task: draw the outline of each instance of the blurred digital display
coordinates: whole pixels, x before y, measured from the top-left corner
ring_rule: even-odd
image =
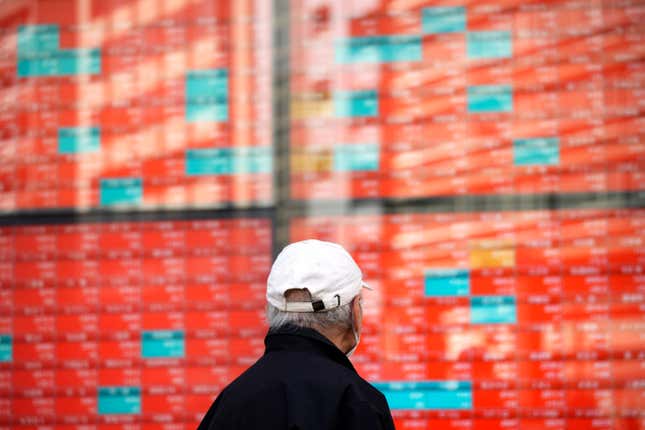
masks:
[[[271,223],[266,219],[215,220],[93,223],[0,228],[0,428],[113,429],[194,429],[220,390],[264,352],[263,337],[266,331],[264,320],[265,282],[271,263]]]
[[[297,200],[334,199],[341,195],[351,198],[406,197],[593,192],[642,189],[645,168],[644,121],[642,111],[645,45],[642,25],[645,15],[640,1],[532,1],[494,0],[451,2],[423,1],[382,1],[300,0],[291,2],[291,196]]]
[[[645,430],[645,212],[622,198],[645,190],[645,118],[642,113],[645,78],[645,7],[638,0],[460,1],[396,0],[163,0],[12,0],[0,4],[0,430],[193,430],[219,391],[263,353],[265,285],[275,245],[312,237],[340,242],[349,249],[376,290],[365,294],[364,333],[354,361],[359,372],[387,396],[398,430]],[[460,196],[511,196],[522,197],[512,211],[492,212],[492,205],[472,206]],[[581,205],[597,209],[557,209],[569,193],[590,193]],[[439,196],[448,197],[455,213],[421,213]],[[354,215],[319,216],[326,199],[347,207]],[[349,208],[361,198],[383,209],[389,214],[366,214]],[[288,58],[288,77],[272,67]],[[273,135],[289,135],[274,154]],[[92,212],[93,220],[60,209]]]
[[[166,2],[107,0],[28,0],[3,3],[0,9],[0,153],[0,211],[58,208],[216,206],[230,204],[270,203],[272,197],[271,71],[272,17],[269,3],[258,1],[179,0]]]
[[[645,212],[641,210],[564,210],[544,211],[334,216],[294,219],[291,226],[291,239],[317,238],[342,243],[356,259],[373,291],[364,291],[364,336],[353,360],[359,372],[383,391],[393,411],[398,429],[644,429],[645,389]]]

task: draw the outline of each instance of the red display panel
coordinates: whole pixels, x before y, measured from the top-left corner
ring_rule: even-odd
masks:
[[[353,361],[359,372],[384,391],[399,429],[462,428],[504,429],[544,428],[604,428],[608,429],[643,428],[645,361],[645,310],[643,269],[645,262],[645,213],[641,210],[564,210],[548,211],[331,216],[294,219],[291,226],[291,241],[314,238],[342,243],[354,257],[373,290],[363,292],[364,313],[362,342]],[[423,387],[434,387],[428,395]]]
[[[263,314],[265,283],[271,262],[272,225],[265,217],[215,220],[112,222],[11,227],[0,227],[0,427],[22,429],[36,424],[58,429],[77,428],[171,428],[194,428],[222,387],[264,352],[262,338],[266,331]]]
[[[87,208],[121,206],[148,208],[214,206],[235,202],[239,204],[269,203],[272,198],[271,68],[272,14],[269,3],[252,0],[239,1],[185,0],[143,6],[140,1],[27,0],[0,8],[0,34],[3,55],[0,64],[0,88],[3,107],[0,121],[0,211],[58,208]]]
[[[645,429],[645,259],[643,210],[613,209],[479,213],[459,196],[517,196],[519,208],[548,207],[541,194],[558,194],[556,205],[572,206],[563,193],[592,193],[594,207],[637,203],[645,181],[645,122],[642,114],[644,10],[637,0],[476,1],[294,0],[282,11],[265,0],[22,0],[0,5],[0,301],[0,429],[194,429],[218,392],[257,359],[263,351],[265,286],[274,234],[278,243],[313,237],[337,241],[347,246],[376,290],[365,294],[364,334],[354,361],[359,372],[387,395],[398,429]],[[351,209],[353,199],[414,198],[421,212],[424,197],[454,197],[456,213],[316,217],[318,206],[305,207],[312,216],[277,225],[228,209],[274,202],[273,135],[288,125],[289,143],[275,165],[289,170],[289,193],[292,200],[332,199]],[[141,221],[133,211],[119,215],[120,222],[86,223],[70,216],[67,224],[37,225],[51,209],[179,209],[190,219],[194,208],[223,206],[221,213],[242,219],[195,221]],[[289,35],[289,91],[272,92],[285,76],[271,67],[282,62],[283,51],[273,52],[273,34]],[[273,120],[273,102],[290,116]],[[387,210],[409,212],[392,199]]]
[[[643,89],[643,50],[642,8],[637,1],[610,2],[568,1],[473,1],[451,2],[421,1],[322,1],[299,0],[291,3],[291,197],[298,200],[347,198],[410,197],[624,191],[642,189],[645,154],[643,136],[645,125],[639,100]]]

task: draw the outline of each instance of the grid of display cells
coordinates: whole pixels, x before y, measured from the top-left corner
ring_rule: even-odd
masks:
[[[296,199],[384,197],[634,190],[643,189],[645,125],[639,105],[643,84],[643,8],[637,1],[505,1],[431,2],[291,1],[291,196]],[[358,370],[387,395],[399,429],[645,429],[645,387],[643,211],[613,210],[583,211],[388,215],[294,220],[292,240],[313,236],[340,241],[350,248],[376,290],[365,295],[365,332],[355,359]],[[26,0],[0,12],[0,211],[62,208],[161,208],[272,201],[271,2],[195,0],[159,2],[122,1]],[[264,284],[270,263],[272,225],[265,219],[222,221],[125,222],[0,228],[0,428],[193,429],[219,390],[262,354]]]
[[[642,6],[639,1],[593,2],[582,0],[559,2],[486,1],[482,2],[359,2],[299,0],[291,4],[291,194],[294,199],[333,199],[340,195],[354,198],[593,192],[642,189],[645,168],[644,123],[642,114],[643,60],[645,53]]]
[[[271,224],[266,218],[232,220],[124,222],[0,228],[0,428],[20,428],[24,425],[89,425],[124,429],[133,424],[155,428],[194,429],[214,398],[223,387],[263,353],[265,280],[271,263]]]
[[[271,100],[271,6],[261,1],[222,2],[206,0],[146,4],[145,8],[137,2],[29,1],[0,11],[2,106],[0,125],[0,211],[57,208],[214,206],[231,203],[269,203],[272,197]]]
[[[641,210],[566,210],[550,211],[334,216],[295,219],[291,228],[291,240],[314,237],[341,243],[352,253],[374,291],[364,291],[364,333],[354,361],[359,372],[385,393],[399,429],[514,429],[537,428],[562,429],[610,429],[641,428],[645,423],[642,413],[645,408],[645,340],[645,285],[643,275],[645,267],[645,213]]]

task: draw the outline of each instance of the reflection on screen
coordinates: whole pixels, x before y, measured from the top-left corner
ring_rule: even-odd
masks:
[[[271,14],[267,3],[250,1],[226,2],[203,0],[183,0],[168,2],[134,1],[27,0],[0,7],[0,37],[2,41],[2,97],[5,108],[0,114],[0,156],[0,211],[55,208],[170,207],[220,206],[233,202],[239,204],[268,203],[272,197],[271,102]]]

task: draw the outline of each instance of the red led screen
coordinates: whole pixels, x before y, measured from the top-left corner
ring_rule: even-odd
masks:
[[[639,1],[558,1],[384,1],[300,0],[292,2],[291,17],[291,163],[292,197],[296,199],[334,199],[340,195],[355,198],[590,192],[642,189],[645,152],[642,138],[645,128],[642,112],[644,37],[642,22],[645,16]]]
[[[265,283],[271,261],[271,223],[265,219],[146,222],[124,222],[0,228],[0,428],[113,429],[194,429],[217,393],[263,352]]]
[[[0,96],[3,107],[0,118],[0,211],[32,209],[115,206],[156,207],[214,206],[229,203],[269,202],[271,198],[271,10],[267,2],[244,1],[224,2],[206,0],[159,2],[103,0],[24,0],[0,7]]]
[[[376,291],[364,291],[364,336],[353,360],[359,372],[385,392],[399,429],[645,429],[642,412],[645,408],[645,323],[645,245],[645,213],[641,210],[565,210],[547,211],[340,216],[295,219],[291,227],[292,240],[315,238],[343,243],[362,269],[366,280]]]
[[[351,251],[375,291],[364,293],[364,333],[353,361],[359,372],[385,394],[399,430],[587,430],[645,430],[645,214],[641,197],[645,182],[645,120],[643,114],[645,8],[638,0],[408,0],[18,0],[0,3],[0,430],[193,430],[218,392],[263,353],[265,282],[275,250],[288,242],[313,237],[340,242]]]

